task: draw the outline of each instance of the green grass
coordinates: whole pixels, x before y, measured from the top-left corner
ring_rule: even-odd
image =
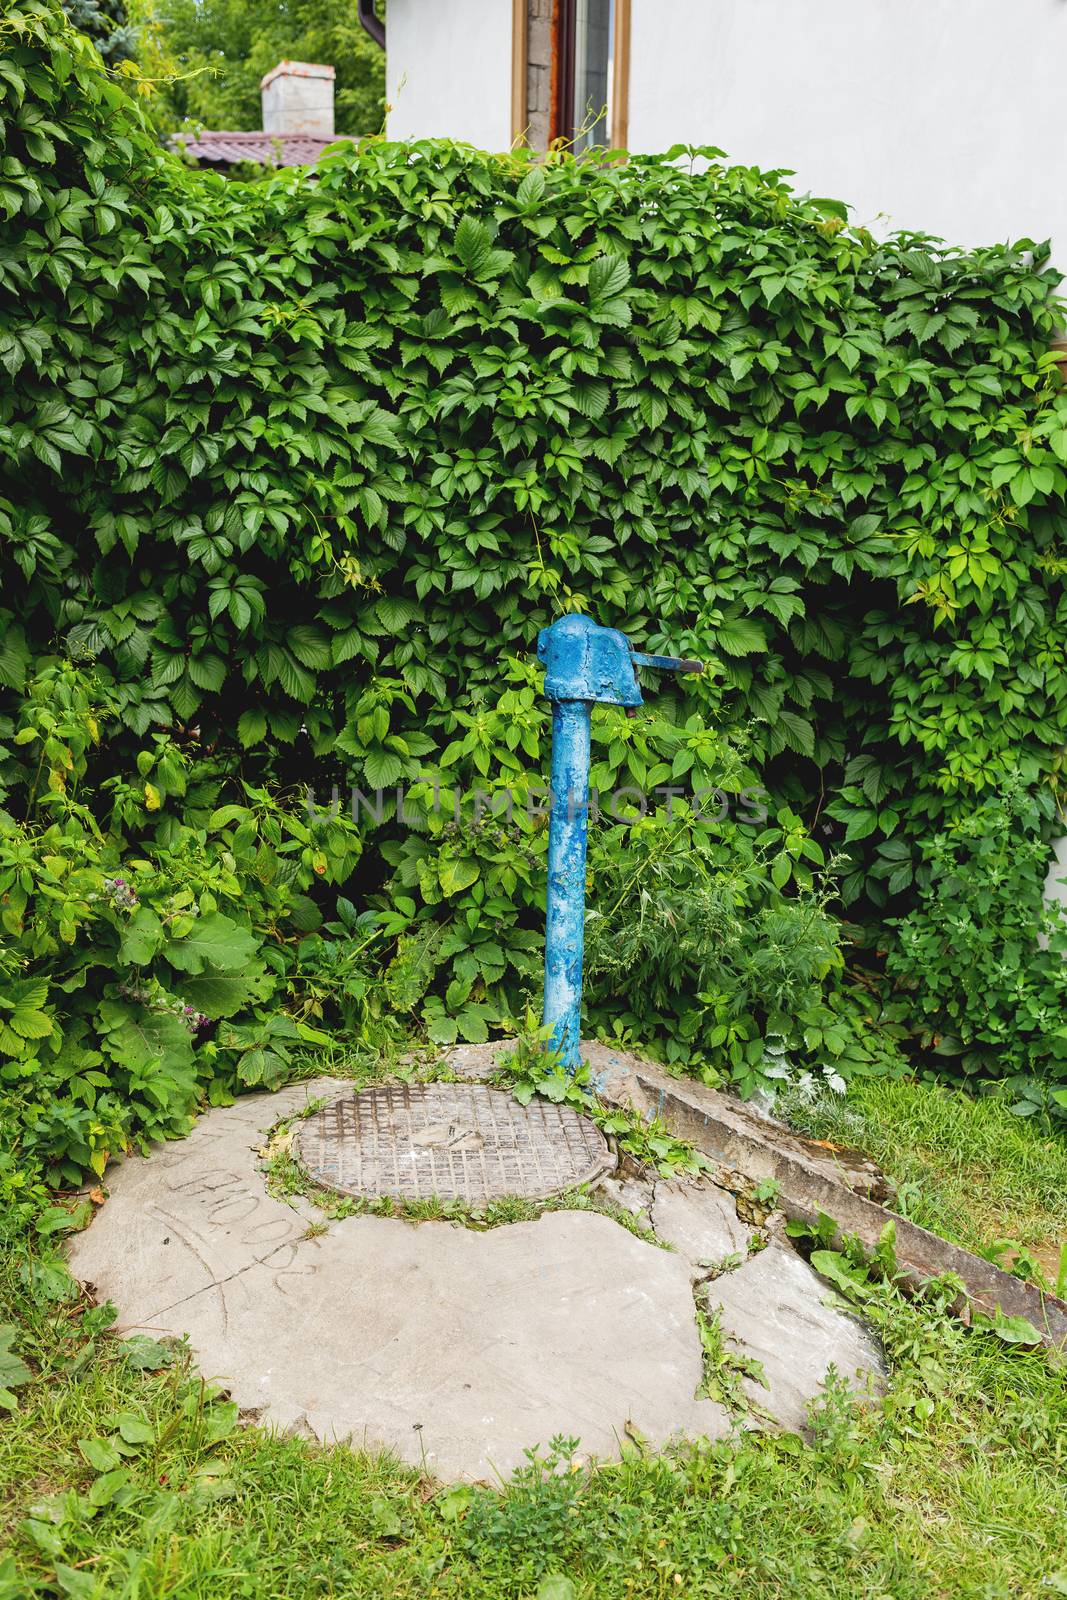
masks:
[[[823,1095],[808,1106],[794,1097],[783,1104],[782,1112],[799,1130],[844,1146],[860,1148],[877,1162],[899,1190],[897,1209],[916,1222],[964,1246],[999,1257],[1006,1264],[1021,1252],[1039,1267],[1048,1287],[1055,1287],[1062,1249],[1067,1240],[1067,1143],[1027,1120],[1014,1116],[1002,1102],[991,1098],[974,1098],[947,1087],[910,1080],[871,1079],[853,1081],[847,1097]]]
[[[634,1447],[620,1466],[552,1472],[533,1466],[504,1488],[451,1492],[384,1458],[267,1435],[238,1425],[234,1407],[208,1394],[184,1360],[160,1372],[136,1370],[84,1300],[49,1301],[50,1275],[26,1287],[26,1258],[12,1248],[0,1266],[0,1319],[16,1324],[16,1348],[33,1373],[0,1427],[0,1544],[13,1552],[0,1566],[0,1597],[73,1596],[82,1600],[222,1600],[243,1595],[282,1600],[462,1597],[466,1600],[523,1600],[554,1574],[571,1579],[576,1600],[663,1596],[872,1597],[980,1596],[1016,1600],[1067,1592],[1067,1394],[1062,1367],[1041,1354],[1007,1349],[993,1335],[966,1331],[935,1306],[909,1304],[882,1287],[870,1306],[894,1365],[886,1406],[858,1416],[833,1389],[810,1446],[793,1436],[746,1438],[655,1460]],[[112,1468],[113,1440],[125,1454]]]
[[[108,1313],[78,1297],[68,1278],[15,1239],[0,1258],[0,1324],[9,1323],[29,1380],[14,1387],[14,1410],[0,1413],[0,1600],[231,1600],[535,1600],[652,1600],[667,1596],[777,1600],[1037,1599],[1067,1592],[1067,1393],[1064,1358],[1018,1348],[953,1321],[935,1286],[921,1304],[876,1284],[865,1306],[885,1345],[892,1373],[882,1406],[858,1412],[838,1384],[830,1384],[809,1444],[795,1436],[753,1435],[653,1458],[629,1441],[621,1465],[582,1463],[580,1442],[539,1441],[539,1458],[504,1486],[449,1490],[385,1457],[271,1436],[242,1423],[226,1397],[206,1390],[185,1354],[143,1342],[133,1352],[107,1333]],[[970,1245],[1010,1236],[1034,1249],[1062,1229],[1067,1211],[1067,1160],[1061,1147],[995,1104],[918,1084],[875,1082],[857,1086],[848,1102],[819,1103],[803,1112],[814,1135],[864,1147],[904,1186],[911,1214]],[[729,1353],[705,1323],[708,1372],[737,1376]],[[305,1180],[280,1150],[273,1178],[282,1191]],[[481,1226],[524,1218],[505,1207]]]

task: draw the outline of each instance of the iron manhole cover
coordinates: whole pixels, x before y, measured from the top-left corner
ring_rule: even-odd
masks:
[[[594,1124],[569,1107],[536,1100],[524,1108],[509,1093],[477,1084],[380,1085],[334,1101],[305,1121],[295,1139],[296,1152],[315,1183],[360,1198],[386,1196],[411,1200],[456,1200],[476,1206],[500,1197],[544,1198],[600,1177],[615,1164],[606,1141]]]

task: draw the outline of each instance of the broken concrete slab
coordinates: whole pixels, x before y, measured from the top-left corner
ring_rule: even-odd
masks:
[[[680,1257],[639,1240],[602,1214],[566,1211],[482,1233],[447,1224],[359,1216],[336,1220],[314,1237],[290,1206],[267,1195],[257,1153],[270,1126],[308,1101],[345,1086],[321,1081],[280,1095],[250,1097],[204,1116],[191,1137],[121,1163],[109,1178],[111,1197],[69,1250],[72,1271],[117,1305],[121,1329],[187,1336],[201,1369],[265,1424],[394,1450],[405,1460],[447,1478],[484,1478],[522,1464],[524,1449],[559,1434],[580,1437],[582,1454],[615,1456],[628,1423],[658,1446],[676,1434],[717,1437],[729,1432],[730,1419],[716,1403],[694,1399],[703,1371],[688,1266]]]
[[[134,1303],[145,1326],[168,1307],[245,1269],[253,1261],[284,1263],[307,1226],[294,1208],[270,1196],[258,1171],[258,1153],[273,1125],[351,1087],[340,1079],[322,1078],[271,1093],[247,1096],[202,1116],[186,1138],[157,1145],[150,1157],[130,1155],[108,1168],[105,1185],[110,1197],[104,1209],[106,1225],[92,1227],[72,1239],[69,1252],[71,1271],[83,1281],[94,1283],[120,1306]]]
[[[773,1178],[779,1187],[778,1205],[789,1218],[812,1224],[824,1213],[871,1252],[877,1247],[888,1223],[895,1228],[895,1247],[901,1278],[918,1287],[930,1279],[952,1273],[963,1281],[968,1298],[982,1311],[1024,1317],[1034,1326],[1042,1342],[1053,1348],[1067,1348],[1067,1304],[884,1207],[862,1190],[871,1185],[842,1166],[835,1157],[735,1099],[689,1079],[672,1078],[660,1065],[608,1046],[583,1042],[582,1053],[593,1069],[596,1090],[608,1104],[630,1107],[646,1117],[658,1116],[677,1137],[690,1141],[724,1172],[737,1171],[753,1182]]]
[[[759,1231],[738,1217],[732,1195],[707,1180],[673,1179],[656,1182],[651,1212],[651,1225],[658,1239],[671,1245],[689,1264],[694,1279],[706,1276],[709,1267],[719,1265],[731,1257],[747,1258],[750,1242]]]
[[[651,1180],[620,1175],[604,1177],[596,1186],[594,1193],[635,1217],[643,1226],[651,1228],[651,1211],[655,1187]]]
[[[760,1361],[767,1381],[766,1387],[750,1377],[741,1382],[748,1399],[787,1430],[802,1431],[809,1425],[809,1404],[818,1396],[831,1366],[859,1395],[881,1394],[885,1386],[885,1365],[876,1340],[858,1319],[824,1303],[830,1287],[792,1249],[775,1241],[736,1270],[708,1283],[699,1293],[708,1310],[719,1314],[720,1326],[744,1356]]]

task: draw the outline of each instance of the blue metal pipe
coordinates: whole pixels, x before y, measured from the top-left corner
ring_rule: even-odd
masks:
[[[586,866],[588,831],[591,703],[580,700],[553,701],[553,719],[543,1022],[551,1031],[551,1047],[559,1052],[566,1070],[573,1073],[581,1063],[580,1038]]]
[[[682,672],[702,670],[699,662],[673,657],[635,653],[622,632],[599,626],[586,616],[571,614],[559,618],[538,635],[538,657],[545,667],[544,691],[553,708],[551,790],[543,1020],[568,1072],[572,1073],[581,1065],[580,1036],[590,762],[591,709],[594,703],[613,704],[631,713],[644,702],[635,674],[635,665]]]

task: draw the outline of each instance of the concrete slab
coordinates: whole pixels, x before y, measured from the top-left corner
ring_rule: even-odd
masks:
[[[505,1476],[523,1462],[525,1449],[560,1434],[579,1437],[582,1453],[613,1458],[629,1423],[657,1446],[682,1433],[721,1437],[730,1426],[720,1407],[694,1398],[702,1374],[688,1275],[679,1260],[640,1241],[601,1215],[563,1212],[480,1234],[455,1225],[366,1217],[346,1219],[301,1247],[282,1271],[261,1263],[168,1312],[174,1330],[188,1333],[202,1370],[225,1383],[241,1407],[257,1409],[263,1425],[305,1425],[318,1439],[392,1448],[403,1460],[447,1479]]]
[[[651,1212],[656,1183],[651,1179],[620,1175],[613,1175],[601,1179],[595,1188],[595,1193],[607,1201],[632,1215],[645,1227],[651,1227]]]
[[[451,1047],[441,1058],[443,1063],[454,1076],[467,1081],[478,1082],[487,1080],[495,1070],[500,1059],[514,1050],[514,1041],[502,1040],[479,1045],[462,1044]]]
[[[79,1279],[96,1284],[104,1297],[113,1299],[125,1321],[153,1325],[159,1314],[201,1290],[224,1281],[256,1261],[271,1262],[278,1268],[289,1260],[307,1225],[292,1207],[269,1196],[258,1168],[258,1153],[272,1126],[323,1098],[333,1098],[349,1086],[339,1079],[322,1078],[273,1093],[241,1097],[234,1105],[204,1114],[186,1138],[157,1145],[150,1157],[132,1155],[107,1168],[108,1202],[90,1228],[72,1239],[69,1251],[70,1268]],[[130,1318],[125,1306],[136,1308]]]
[[[721,1326],[743,1354],[761,1361],[768,1386],[746,1378],[741,1384],[749,1399],[772,1416],[784,1428],[797,1432],[808,1428],[808,1405],[819,1393],[830,1365],[860,1393],[883,1393],[886,1368],[876,1340],[859,1320],[823,1303],[830,1287],[791,1248],[776,1241],[739,1268],[709,1283],[700,1292],[709,1311],[719,1311]]]
[[[353,1217],[331,1222],[323,1235],[307,1237],[305,1223],[289,1206],[268,1196],[256,1154],[269,1127],[312,1097],[338,1093],[341,1084],[323,1080],[279,1095],[247,1097],[234,1107],[207,1113],[190,1138],[124,1162],[108,1177],[111,1197],[70,1249],[71,1270],[117,1304],[122,1328],[188,1336],[201,1370],[265,1423],[319,1437],[387,1447],[444,1478],[485,1478],[521,1465],[524,1449],[559,1434],[580,1437],[582,1454],[614,1457],[628,1423],[657,1446],[675,1435],[721,1437],[731,1426],[722,1407],[694,1398],[703,1374],[688,1265],[681,1257],[644,1243],[601,1214],[566,1212],[482,1233],[439,1222],[415,1226],[396,1219]]]
[[[760,1231],[738,1217],[733,1196],[710,1181],[674,1179],[656,1182],[650,1216],[652,1228],[661,1241],[672,1245],[687,1262],[694,1278],[706,1276],[708,1267],[719,1264],[731,1256],[747,1257],[750,1240]]]

